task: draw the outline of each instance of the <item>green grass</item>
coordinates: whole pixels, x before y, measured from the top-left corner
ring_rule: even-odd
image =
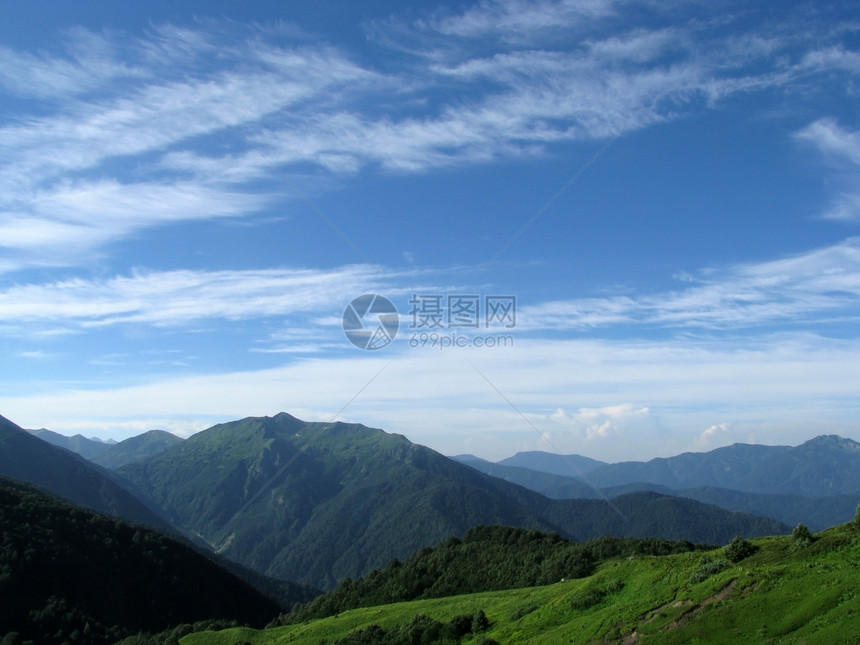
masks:
[[[592,577],[547,586],[402,603],[352,610],[330,618],[266,630],[236,629],[190,635],[181,640],[182,645],[268,643],[319,645],[332,642],[354,630],[375,623],[385,628],[409,621],[416,614],[422,613],[444,622],[454,616],[483,609],[493,624],[487,633],[463,639],[464,645],[488,636],[501,643],[657,643],[661,645],[707,643],[783,644],[826,643],[830,645],[860,643],[860,533],[846,525],[820,533],[808,548],[797,550],[788,536],[752,540],[759,548],[755,554],[712,574],[699,582],[691,582],[692,573],[713,570],[706,563],[725,556],[722,550],[613,560],[602,565]]]

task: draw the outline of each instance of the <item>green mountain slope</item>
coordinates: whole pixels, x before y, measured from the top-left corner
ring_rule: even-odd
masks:
[[[846,525],[822,532],[808,547],[800,547],[788,536],[752,540],[758,551],[738,562],[730,562],[725,549],[665,556],[629,555],[602,563],[590,577],[538,587],[464,595],[355,609],[327,618],[265,630],[237,629],[193,634],[181,640],[182,645],[232,645],[237,642],[255,645],[283,643],[303,645],[387,642],[382,640],[360,640],[363,636],[418,632],[417,628],[434,620],[447,623],[457,616],[485,612],[490,626],[482,633],[447,642],[498,643],[673,645],[681,643],[771,645],[813,643],[856,644],[860,628],[860,533],[856,527]]]
[[[462,539],[452,538],[435,548],[425,548],[402,562],[396,560],[358,580],[345,579],[331,592],[293,610],[279,619],[281,625],[334,615],[350,609],[413,600],[551,584],[561,579],[581,578],[592,574],[599,564],[613,557],[636,555],[661,555],[714,548],[681,541],[674,542],[658,539],[612,538],[607,537],[581,542],[567,540],[558,535],[504,526],[480,526],[469,530]]]
[[[74,503],[102,513],[122,518],[128,521],[167,530],[171,527],[160,516],[118,482],[115,475],[87,461],[78,455],[53,445],[28,433],[7,419],[0,417],[0,475],[38,486]]]
[[[283,413],[273,417],[251,418],[212,427],[144,462],[126,465],[117,471],[159,504],[173,523],[206,539],[224,555],[272,576],[296,580],[329,589],[342,577],[357,577],[418,550],[464,532],[475,525],[503,524],[552,531],[580,539],[606,535],[655,536],[718,543],[736,535],[779,533],[788,529],[777,522],[733,514],[688,500],[674,500],[649,493],[622,500],[614,508],[602,500],[555,501],[518,486],[487,476],[400,436],[354,424],[309,424]]]
[[[139,462],[160,454],[169,448],[182,442],[182,439],[168,432],[161,430],[152,430],[109,446],[108,449],[89,459],[95,463],[106,468],[115,469],[127,464]]]
[[[20,639],[44,643],[106,643],[140,631],[158,631],[175,624],[210,619],[232,619],[261,626],[278,614],[279,605],[187,546],[148,529],[137,527],[61,502],[29,486],[0,477],[0,600],[0,637],[14,631]]]

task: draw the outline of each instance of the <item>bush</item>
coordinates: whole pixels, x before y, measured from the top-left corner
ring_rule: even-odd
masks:
[[[586,589],[573,598],[571,602],[571,605],[574,610],[584,610],[592,607],[600,603],[605,598],[606,592],[601,588],[595,587],[591,587]]]
[[[532,605],[530,606],[525,606],[518,609],[511,615],[510,620],[512,622],[516,621],[538,609],[538,605]]]
[[[689,584],[696,584],[702,582],[711,576],[723,570],[729,566],[729,563],[723,559],[716,559],[703,562],[691,575],[689,579]]]
[[[854,527],[856,530],[860,530],[860,504],[858,504],[853,522]]]
[[[483,610],[479,610],[473,617],[471,628],[471,632],[475,634],[481,633],[488,630],[490,626],[490,622]]]
[[[726,556],[730,562],[735,563],[739,562],[756,552],[757,547],[747,540],[737,535],[725,549]]]
[[[792,549],[802,549],[811,545],[814,540],[814,537],[808,528],[804,524],[799,523],[792,532]]]
[[[573,598],[571,602],[573,610],[584,610],[594,606],[602,602],[606,596],[617,592],[624,588],[624,582],[616,579],[607,582],[601,585],[588,587]]]

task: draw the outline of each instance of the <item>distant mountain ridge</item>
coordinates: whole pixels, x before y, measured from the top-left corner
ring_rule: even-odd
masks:
[[[579,477],[587,474],[602,466],[606,466],[608,463],[576,454],[563,455],[541,451],[527,451],[517,453],[513,456],[499,461],[498,464],[505,466],[514,466],[567,477]]]
[[[68,436],[42,428],[43,429],[26,430],[31,434],[54,445],[67,449],[80,455],[86,459],[91,460],[109,450],[115,442],[105,442],[85,437],[79,434]]]
[[[86,459],[106,468],[115,469],[129,463],[140,461],[155,455],[183,440],[179,437],[163,430],[152,430],[119,442],[114,441],[104,442],[93,439],[88,439],[79,434],[69,437],[44,429],[28,430],[31,434],[52,444],[64,448],[80,455]]]
[[[547,453],[521,453],[496,464],[471,455],[461,455],[453,458],[478,470],[520,485],[555,499],[599,498],[602,494],[610,498],[626,493],[648,491],[688,498],[727,509],[775,518],[790,525],[803,522],[816,531],[850,520],[860,496],[860,443],[833,434],[814,438],[797,447],[736,444],[704,453],[690,453],[643,462],[626,462],[599,465],[581,478],[556,474],[571,457]],[[530,463],[537,468],[546,467],[546,472],[507,465],[511,463]]]
[[[749,492],[779,494],[796,494],[811,497],[860,493],[860,444],[851,440],[832,435],[816,437],[796,447],[735,444],[705,453],[685,453],[674,457],[653,459],[647,462],[625,462],[605,465],[588,474],[591,482],[600,487],[620,485],[636,481],[663,485],[678,489],[709,486]]]

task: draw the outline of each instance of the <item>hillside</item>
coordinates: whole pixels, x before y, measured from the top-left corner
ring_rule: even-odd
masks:
[[[606,535],[687,539],[698,542],[721,543],[736,534],[761,535],[789,530],[778,522],[728,512],[689,500],[679,500],[648,493],[624,497],[613,506],[602,500],[551,500],[526,489],[483,474],[399,436],[356,424],[308,424],[282,412],[274,417],[249,418],[212,427],[150,459],[122,467],[118,472],[160,505],[173,524],[202,537],[224,555],[274,577],[292,579],[329,590],[343,577],[356,578],[397,558],[404,558],[425,546],[434,545],[478,525],[502,524],[556,532],[579,540]]]
[[[715,548],[682,541],[607,537],[581,542],[567,540],[558,535],[504,526],[480,526],[469,530],[461,539],[453,537],[437,547],[423,549],[402,562],[396,560],[358,580],[345,579],[331,592],[314,600],[308,604],[295,607],[290,614],[282,616],[279,623],[287,624],[334,615],[350,609],[398,602],[551,584],[563,578],[581,578],[592,574],[601,563],[614,557],[636,555],[662,555]]]
[[[860,532],[855,526],[843,525],[821,533],[806,547],[788,536],[753,540],[754,554],[733,562],[728,549],[661,556],[636,555],[611,559],[598,566],[593,576],[537,587],[480,593],[354,609],[332,617],[260,631],[245,629],[202,632],[182,638],[182,645],[216,645],[289,643],[293,645],[389,643],[393,634],[430,635],[422,643],[440,643],[438,636],[463,616],[487,616],[481,632],[443,641],[449,643],[606,643],[630,645],[700,643],[732,643],[779,645],[793,643],[855,644],[860,625]]]
[[[114,474],[65,449],[57,447],[32,435],[5,418],[0,417],[0,475],[38,486],[78,505],[132,522],[168,530],[170,525],[140,499],[121,485]]]
[[[138,527],[64,503],[29,486],[0,477],[0,594],[3,609],[0,613],[0,637],[14,631],[20,639],[49,644],[66,642],[107,643],[140,631],[158,631],[177,624],[209,619],[230,620],[261,626],[277,615],[280,605],[182,543],[145,528]]]

